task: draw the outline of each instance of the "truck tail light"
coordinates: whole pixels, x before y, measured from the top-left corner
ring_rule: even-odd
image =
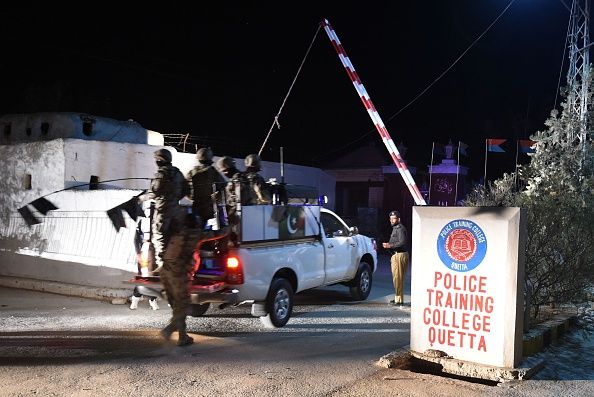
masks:
[[[199,272],[198,271],[200,267],[201,261],[199,250],[195,250],[193,254],[193,273]]]
[[[377,243],[375,239],[372,239],[372,243],[374,251],[378,252],[377,251]]]
[[[241,263],[238,258],[233,256],[229,256],[226,260],[226,282],[230,284],[244,284],[244,278],[243,269]]]

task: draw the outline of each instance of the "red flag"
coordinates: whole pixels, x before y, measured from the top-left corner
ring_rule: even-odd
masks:
[[[487,147],[488,151],[493,152],[505,152],[505,150],[499,146],[502,144],[507,140],[505,139],[487,139]]]
[[[518,141],[520,152],[525,153],[534,153],[535,149],[531,148],[537,143],[535,141],[529,140],[520,140]]]

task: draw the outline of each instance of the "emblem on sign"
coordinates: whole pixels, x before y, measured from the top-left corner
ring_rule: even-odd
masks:
[[[441,230],[437,239],[437,251],[439,257],[446,267],[452,270],[460,272],[464,272],[472,270],[478,266],[483,260],[486,254],[487,246],[487,241],[484,232],[475,222],[464,219],[458,219],[447,223]]]

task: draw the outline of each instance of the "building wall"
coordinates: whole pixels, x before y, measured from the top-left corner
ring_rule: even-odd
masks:
[[[412,208],[415,204],[414,200],[406,184],[395,166],[383,166],[384,178],[384,194],[383,207],[379,217],[380,224],[382,224],[383,232],[388,234],[391,229],[389,226],[388,212],[392,210],[398,210],[401,215],[401,220],[410,232],[412,225]],[[416,172],[415,167],[408,167],[414,178]]]
[[[126,201],[149,186],[149,180],[112,182],[98,190],[88,190],[88,186],[52,194],[46,198],[59,208],[45,216],[35,213],[43,222],[28,228],[17,209],[40,197],[65,188],[88,183],[92,174],[98,176],[100,181],[124,178],[151,178],[157,169],[152,153],[160,147],[151,145],[74,139],[55,139],[47,141],[0,145],[0,155],[6,161],[0,162],[0,171],[4,177],[0,179],[0,203],[2,218],[0,225],[0,276],[22,277],[110,288],[131,288],[123,282],[136,273],[136,224],[126,215],[127,227],[116,231],[106,214],[107,210]],[[314,186],[331,198],[329,208],[333,208],[335,178],[316,168],[285,164],[285,179],[287,183]],[[185,174],[197,164],[195,154],[179,153],[172,148],[167,148],[172,151],[173,163]],[[280,181],[280,168],[277,163],[263,162],[262,176],[266,179],[275,178]],[[23,187],[24,174],[31,174],[32,188],[28,190]],[[244,170],[243,159],[236,159],[239,168]]]
[[[64,151],[64,140],[58,139],[52,141],[17,144],[13,145],[0,145],[0,156],[3,160],[0,163],[0,205],[0,223],[6,223],[10,213],[22,205],[44,195],[64,187],[64,166],[65,162]],[[26,175],[31,175],[31,188],[27,189],[25,182]]]
[[[36,213],[41,223],[28,227],[18,212],[10,211],[7,223],[0,225],[0,276],[22,277],[76,284],[116,288],[123,287],[122,282],[132,277],[136,272],[136,224],[129,216],[124,215],[127,227],[116,230],[107,216],[106,211],[111,208],[128,200],[140,192],[135,190],[117,189],[119,190],[68,190],[47,197],[59,210],[50,211],[46,216]]]
[[[96,140],[116,142],[138,143],[147,144],[149,135],[153,136],[155,132],[149,132],[134,120],[123,121],[72,112],[37,113],[4,115],[0,117],[0,144],[10,144],[22,142],[34,142],[61,138],[65,139],[70,138],[85,140]]]
[[[58,139],[44,142],[34,142],[9,145],[0,145],[0,156],[6,160],[0,164],[0,172],[7,176],[0,181],[0,207],[4,213],[9,212],[40,196],[59,190],[89,183],[91,176],[97,176],[100,181],[129,178],[146,178],[146,180],[135,180],[115,181],[100,185],[101,189],[112,187],[135,189],[147,189],[157,169],[152,153],[161,147],[141,144],[95,141],[87,141],[76,139]],[[329,208],[334,209],[334,199],[335,179],[320,169],[290,164],[285,164],[284,174],[286,183],[314,186],[329,197]],[[197,163],[195,154],[177,152],[174,148],[168,147],[172,153],[173,163],[186,175]],[[266,179],[275,178],[280,182],[280,167],[278,163],[262,162],[262,176]],[[31,174],[32,190],[26,190],[23,186],[24,174]],[[236,158],[238,169],[244,170],[243,159]],[[86,185],[80,189],[89,189]]]
[[[87,141],[76,139],[66,139],[64,146],[65,164],[64,162],[65,188],[83,183],[88,183],[92,174],[98,176],[100,181],[127,178],[152,178],[157,170],[153,155],[154,151],[160,148],[151,145],[141,144],[95,141]],[[149,180],[111,181],[108,186],[142,189],[148,188]],[[103,184],[100,188],[107,188]],[[173,153],[175,149],[170,148]]]
[[[459,175],[457,179],[456,174],[436,174],[438,173],[432,175],[431,182],[431,186],[430,199],[427,205],[442,206],[456,206],[466,196],[465,185],[465,175]],[[459,185],[456,191],[456,183]]]
[[[329,174],[335,177],[337,182],[383,182],[383,175],[381,167],[375,167],[373,168],[362,168],[350,169],[346,168],[340,169],[325,169],[324,171]]]

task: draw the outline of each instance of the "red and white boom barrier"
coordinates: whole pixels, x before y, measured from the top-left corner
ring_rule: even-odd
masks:
[[[361,81],[334,30],[327,19],[321,23],[346,70],[346,71],[362,101],[377,130],[408,188],[414,200],[416,205],[427,205],[405,163],[386,128]]]

